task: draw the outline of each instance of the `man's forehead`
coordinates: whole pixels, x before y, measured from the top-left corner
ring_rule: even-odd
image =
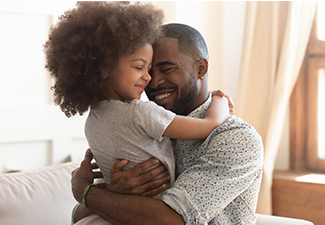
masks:
[[[179,54],[178,47],[178,40],[175,38],[164,38],[162,45],[155,49],[154,50],[154,60],[157,64],[157,61],[175,61]]]
[[[166,37],[163,39],[163,45],[172,46],[179,48],[178,47],[178,39],[174,38]]]

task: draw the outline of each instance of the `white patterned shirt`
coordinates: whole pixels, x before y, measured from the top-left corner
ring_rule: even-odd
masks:
[[[172,188],[168,189],[163,195],[162,200],[182,216],[186,224],[220,224],[224,225],[231,224],[255,224],[256,220],[255,212],[260,184],[262,176],[263,154],[263,144],[260,136],[253,127],[242,120],[234,116],[230,116],[226,122],[217,128],[203,141],[191,140],[172,140],[175,158],[176,170],[176,180]],[[187,116],[199,118],[204,118],[206,112],[211,102],[211,95],[207,101]]]

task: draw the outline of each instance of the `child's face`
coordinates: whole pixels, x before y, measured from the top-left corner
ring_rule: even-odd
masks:
[[[114,99],[123,101],[126,100],[139,99],[144,89],[148,84],[152,77],[148,74],[151,67],[153,54],[153,47],[149,44],[147,44],[139,49],[131,55],[126,55],[121,57],[118,63],[117,68],[109,80],[107,84],[107,93],[110,99]]]

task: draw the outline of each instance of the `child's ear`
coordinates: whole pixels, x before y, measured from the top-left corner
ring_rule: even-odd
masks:
[[[205,58],[201,58],[196,62],[195,67],[196,67],[195,69],[197,77],[197,79],[203,79],[206,74],[207,74],[208,70],[208,62]]]

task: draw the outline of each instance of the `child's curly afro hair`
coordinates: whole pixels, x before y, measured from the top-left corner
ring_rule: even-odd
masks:
[[[101,100],[106,99],[105,94],[105,83],[109,76],[115,69],[118,61],[121,56],[130,54],[146,44],[155,44],[162,36],[161,27],[164,16],[163,11],[149,3],[129,2],[78,2],[75,8],[65,12],[59,19],[58,23],[51,28],[48,39],[44,45],[44,50],[46,58],[46,67],[50,74],[54,78],[55,84],[51,88],[54,92],[54,101],[68,117],[78,113],[81,115],[97,102]]]

